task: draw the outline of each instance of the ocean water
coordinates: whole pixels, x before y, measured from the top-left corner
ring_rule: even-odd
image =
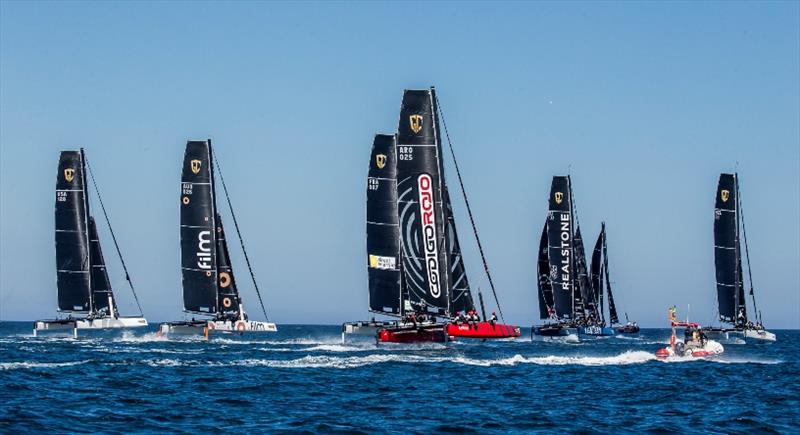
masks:
[[[208,343],[196,338],[168,339],[156,337],[155,329],[87,333],[76,339],[61,336],[31,337],[29,322],[0,322],[0,432],[168,432],[189,433],[232,431],[236,433],[302,432],[307,433],[504,433],[560,432],[599,433],[639,432],[800,433],[800,331],[777,331],[778,343],[743,345],[740,340],[725,343],[726,353],[712,360],[659,361],[653,353],[668,342],[669,330],[645,330],[637,336],[590,339],[575,343],[533,341],[524,329],[522,340],[414,345],[377,345],[368,338],[342,344],[339,326],[279,325],[279,333],[243,336],[213,336]]]

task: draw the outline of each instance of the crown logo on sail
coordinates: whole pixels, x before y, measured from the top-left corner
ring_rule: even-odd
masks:
[[[729,190],[727,190],[723,189],[722,191],[721,189],[721,194],[720,196],[723,202],[727,202],[729,198],[730,193]]]
[[[382,170],[385,166],[386,162],[386,158],[387,156],[383,154],[379,154],[377,155],[376,156],[376,161],[377,167]]]
[[[190,165],[191,170],[194,174],[198,174],[200,170],[201,166],[201,160],[193,159],[195,160],[191,160]]]
[[[556,203],[560,205],[563,200],[563,193],[561,192],[555,192],[554,197]]]
[[[71,168],[66,168],[68,169],[64,169],[64,175],[67,182],[72,182],[74,178],[75,169]]]
[[[423,117],[421,115],[417,114],[412,114],[414,115],[410,115],[409,119],[410,125],[411,130],[416,134],[420,132],[422,128],[423,121]]]

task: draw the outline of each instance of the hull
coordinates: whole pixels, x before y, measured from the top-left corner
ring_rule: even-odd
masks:
[[[493,324],[485,321],[473,325],[465,324],[457,325],[452,323],[447,325],[446,330],[447,334],[452,337],[482,339],[515,338],[520,336],[520,327],[497,323]]]
[[[107,318],[83,319],[69,319],[41,320],[34,322],[33,335],[36,336],[40,332],[71,332],[74,337],[77,337],[77,330],[96,330],[126,328],[144,327],[148,326],[147,320],[143,317],[105,317]]]
[[[163,323],[159,325],[158,335],[177,334],[202,335],[209,335],[215,333],[253,333],[278,332],[275,323],[245,320],[234,321],[224,321],[210,320],[208,321],[178,322]]]
[[[582,326],[577,328],[578,334],[588,336],[614,336],[615,332],[614,328],[608,327],[604,327],[592,325],[593,326]]]
[[[618,334],[635,334],[640,332],[640,327],[637,325],[625,325],[623,326],[619,326],[614,328],[615,332]]]
[[[551,337],[565,337],[570,335],[577,334],[577,330],[563,325],[553,324],[548,325],[533,326],[531,330],[532,336]]]
[[[656,352],[656,356],[663,359],[673,357],[683,357],[704,358],[711,357],[722,354],[724,352],[724,348],[720,343],[713,340],[707,340],[703,346],[687,346],[682,342],[678,342],[674,348],[670,346],[660,349]]]
[[[410,325],[406,325],[380,329],[377,334],[377,338],[378,342],[389,343],[416,343],[431,342],[442,343],[447,341],[448,337],[443,324],[431,324],[427,325],[420,325],[416,326]]]
[[[733,338],[738,337],[748,340],[773,342],[777,340],[777,338],[775,334],[764,329],[746,328],[732,328],[728,329],[722,328],[704,328],[704,332],[709,336],[714,338],[727,340]]]

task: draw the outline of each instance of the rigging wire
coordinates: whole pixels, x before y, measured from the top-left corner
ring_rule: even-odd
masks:
[[[114,244],[119,258],[125,273],[125,277],[133,294],[140,316],[143,316],[143,311],[140,304],[138,296],[136,292],[120,249],[119,245],[112,227],[99,190],[90,164],[84,153],[84,159],[97,196]]]
[[[435,103],[440,114],[447,139],[451,155],[453,159],[456,172],[469,217],[479,250],[485,271],[499,312],[501,321],[505,323],[503,314],[492,278],[480,239],[478,233],[467,195],[464,186],[463,181],[453,147],[446,124],[445,118],[437,96]]]
[[[249,272],[256,292],[258,297],[261,308],[266,320],[269,320],[257,282],[255,278],[253,270],[243,240],[238,223],[224,179],[218,159],[214,157],[213,160],[220,178],[232,218],[240,243]]]
[[[748,268],[748,272],[750,288],[750,294],[752,298],[757,321],[761,322],[760,314],[757,308],[753,285],[752,273],[749,256],[749,251],[746,233],[745,216],[744,216],[738,179],[738,172],[736,178],[736,197],[740,217],[741,215],[743,237],[745,246],[746,260]]]

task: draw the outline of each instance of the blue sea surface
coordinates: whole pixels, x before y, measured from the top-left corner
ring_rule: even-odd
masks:
[[[151,433],[155,432],[194,433],[229,431],[263,433],[290,432],[321,433],[506,433],[558,432],[601,433],[635,432],[800,433],[800,331],[777,331],[779,341],[769,344],[743,344],[742,340],[725,341],[725,354],[710,360],[659,361],[653,353],[668,342],[669,330],[645,330],[637,336],[589,339],[576,343],[531,341],[525,329],[522,340],[413,345],[376,345],[372,339],[341,342],[339,326],[279,325],[279,333],[214,336],[207,342],[195,337],[165,339],[155,335],[155,326],[146,329],[84,333],[77,339],[61,336],[32,337],[29,322],[0,322],[0,432],[64,433],[73,432]]]

